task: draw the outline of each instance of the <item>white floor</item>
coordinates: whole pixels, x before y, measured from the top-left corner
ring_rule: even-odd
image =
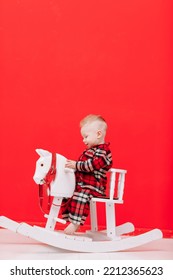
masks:
[[[173,239],[161,239],[133,249],[121,252],[109,253],[78,253],[64,250],[53,247],[43,244],[31,239],[16,233],[10,231],[5,229],[0,229],[0,260],[63,260],[112,260],[173,260]]]

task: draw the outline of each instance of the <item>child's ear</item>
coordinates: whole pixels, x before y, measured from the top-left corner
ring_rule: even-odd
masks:
[[[103,131],[99,130],[97,132],[97,138],[100,138],[102,136],[102,132]]]

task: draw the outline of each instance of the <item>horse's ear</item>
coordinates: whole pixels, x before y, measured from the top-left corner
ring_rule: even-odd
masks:
[[[46,150],[41,149],[37,149],[35,150],[39,156],[45,156],[43,157],[48,156],[50,155],[50,152]]]

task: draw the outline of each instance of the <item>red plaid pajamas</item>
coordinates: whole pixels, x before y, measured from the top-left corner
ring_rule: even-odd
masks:
[[[112,167],[112,157],[111,152],[109,148],[109,143],[97,145],[89,149],[85,150],[76,163],[76,170],[75,174],[76,180],[76,187],[72,197],[69,199],[64,199],[62,204],[61,211],[63,219],[71,222],[74,224],[83,225],[89,213],[90,200],[94,197],[102,196],[105,195],[105,192],[107,180],[106,174],[108,170]]]

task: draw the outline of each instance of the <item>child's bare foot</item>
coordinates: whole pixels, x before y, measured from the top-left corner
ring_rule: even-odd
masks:
[[[72,235],[77,231],[80,225],[75,224],[71,223],[65,228],[65,231],[64,229],[65,234]]]

